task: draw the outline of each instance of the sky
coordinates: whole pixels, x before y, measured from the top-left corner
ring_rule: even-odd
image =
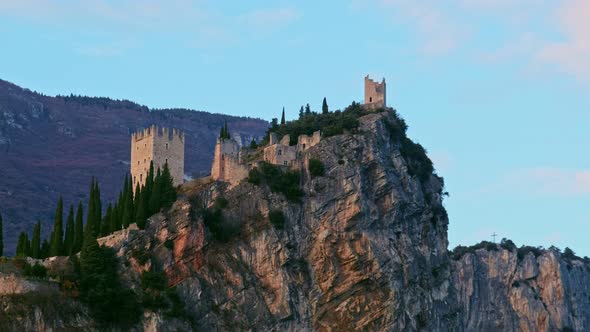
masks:
[[[284,105],[289,120],[295,118],[301,105],[308,103],[318,111],[325,96],[331,109],[345,108],[352,100],[363,102],[363,76],[387,80],[387,101],[408,121],[410,137],[425,146],[450,195],[444,202],[449,214],[449,247],[492,240],[491,234],[512,239],[516,244],[569,247],[580,255],[590,255],[590,130],[590,1],[584,0],[393,0],[285,1],[85,0],[0,0],[0,78],[48,95],[76,94],[127,99],[155,108],[178,107],[268,119],[279,116]]]

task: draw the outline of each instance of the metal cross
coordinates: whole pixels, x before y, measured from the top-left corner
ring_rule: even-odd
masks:
[[[496,238],[497,234],[495,232],[491,235],[493,238],[493,243],[496,243]]]

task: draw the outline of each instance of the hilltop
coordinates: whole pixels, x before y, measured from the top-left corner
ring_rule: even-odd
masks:
[[[173,127],[183,130],[187,138],[185,174],[192,178],[209,173],[217,133],[222,124],[227,120],[236,139],[247,144],[254,137],[262,137],[269,124],[261,119],[229,116],[185,109],[153,109],[125,100],[114,100],[107,98],[76,96],[46,96],[17,86],[6,81],[0,80],[0,210],[4,218],[5,244],[9,255],[13,251],[18,232],[25,230],[30,232],[38,217],[44,222],[44,232],[50,229],[56,202],[61,194],[67,204],[76,204],[80,200],[86,203],[90,178],[96,175],[101,185],[103,200],[112,201],[118,192],[120,183],[129,169],[130,133],[153,124],[163,127]]]

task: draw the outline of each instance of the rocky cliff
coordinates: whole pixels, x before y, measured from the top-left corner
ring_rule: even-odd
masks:
[[[67,205],[87,201],[90,179],[93,175],[99,179],[104,202],[112,202],[121,188],[125,174],[129,172],[130,146],[130,133],[153,124],[181,129],[186,134],[185,159],[185,173],[190,177],[202,176],[209,172],[216,138],[223,123],[228,121],[231,133],[240,141],[250,143],[252,137],[260,137],[268,126],[267,122],[257,119],[222,115],[183,109],[152,110],[132,102],[100,98],[69,96],[50,97],[24,89],[0,79],[0,212],[4,216],[5,253],[13,254],[19,232],[26,231],[30,234],[36,219],[41,218],[43,237],[47,236],[50,230],[58,197],[63,194],[67,212]]]
[[[565,255],[556,250],[520,249],[491,245],[487,248],[481,248],[463,255],[452,262],[453,278],[452,284],[456,291],[461,308],[462,326],[468,331],[590,331],[590,261],[578,257]]]
[[[531,249],[491,244],[449,252],[447,238],[448,219],[442,203],[444,180],[433,173],[423,150],[405,137],[405,124],[391,111],[362,116],[357,130],[326,138],[302,154],[300,189],[304,192],[300,199],[289,199],[264,183],[255,184],[245,181],[229,190],[227,184],[204,178],[186,184],[171,209],[152,216],[145,230],[128,229],[99,240],[100,244],[114,248],[120,258],[120,272],[126,286],[141,292],[141,276],[146,271],[159,271],[166,275],[167,288],[174,290],[182,301],[182,315],[173,319],[160,312],[146,312],[137,330],[261,330],[346,331],[350,330],[433,331],[590,331],[590,262],[552,250]],[[323,175],[312,176],[307,167],[310,159],[319,159],[324,167]]]

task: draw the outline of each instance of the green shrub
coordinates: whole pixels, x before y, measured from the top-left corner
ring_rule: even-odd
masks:
[[[323,176],[325,172],[325,168],[323,163],[320,160],[311,158],[309,161],[309,170],[311,177]]]
[[[358,118],[371,112],[366,110],[359,104],[354,102],[343,111],[338,110],[334,112],[324,113],[312,113],[302,115],[299,119],[288,122],[280,126],[278,122],[274,122],[267,132],[265,137],[259,145],[267,144],[269,140],[269,133],[274,132],[279,137],[286,135],[290,135],[290,145],[296,145],[299,135],[311,135],[316,131],[321,130],[322,136],[327,137],[341,134],[345,131],[353,131],[357,129],[359,124]]]
[[[142,249],[137,249],[133,251],[132,252],[132,257],[141,265],[145,265],[151,257],[150,252]]]
[[[32,266],[28,264],[24,265],[23,273],[25,276],[29,276],[39,278],[45,278],[47,275],[47,270],[44,266],[37,263],[34,263],[36,264]]]
[[[142,289],[147,290],[156,290],[160,291],[165,289],[167,284],[167,278],[165,272],[144,271],[140,277],[141,281],[141,285]]]
[[[167,239],[164,243],[164,246],[170,250],[173,250],[174,248],[174,243],[171,239]]]
[[[233,238],[241,233],[241,229],[240,224],[233,221],[225,219],[223,215],[221,206],[225,206],[225,204],[219,204],[219,201],[216,202],[212,208],[207,208],[203,209],[202,213],[203,221],[215,239],[221,242],[227,242]]]
[[[274,227],[278,229],[284,229],[285,219],[284,213],[280,210],[271,210],[269,213],[269,218]]]
[[[517,258],[519,261],[523,259],[529,252],[533,253],[535,257],[539,257],[542,253],[542,248],[539,247],[525,246],[524,245],[517,249]]]
[[[484,249],[488,251],[497,251],[498,247],[496,244],[489,241],[483,241],[471,246],[462,246],[460,245],[454,248],[451,254],[453,259],[458,260],[462,258],[466,254],[470,253],[474,253],[480,249]]]
[[[506,238],[503,238],[500,243],[500,246],[504,249],[510,251],[517,249],[517,247],[514,243],[514,242]]]
[[[253,169],[249,172],[248,181],[249,182],[256,185],[265,184],[274,192],[282,193],[288,200],[298,202],[303,195],[303,192],[300,187],[300,172],[291,170],[284,171],[279,167],[266,162],[261,162],[258,167]]]

